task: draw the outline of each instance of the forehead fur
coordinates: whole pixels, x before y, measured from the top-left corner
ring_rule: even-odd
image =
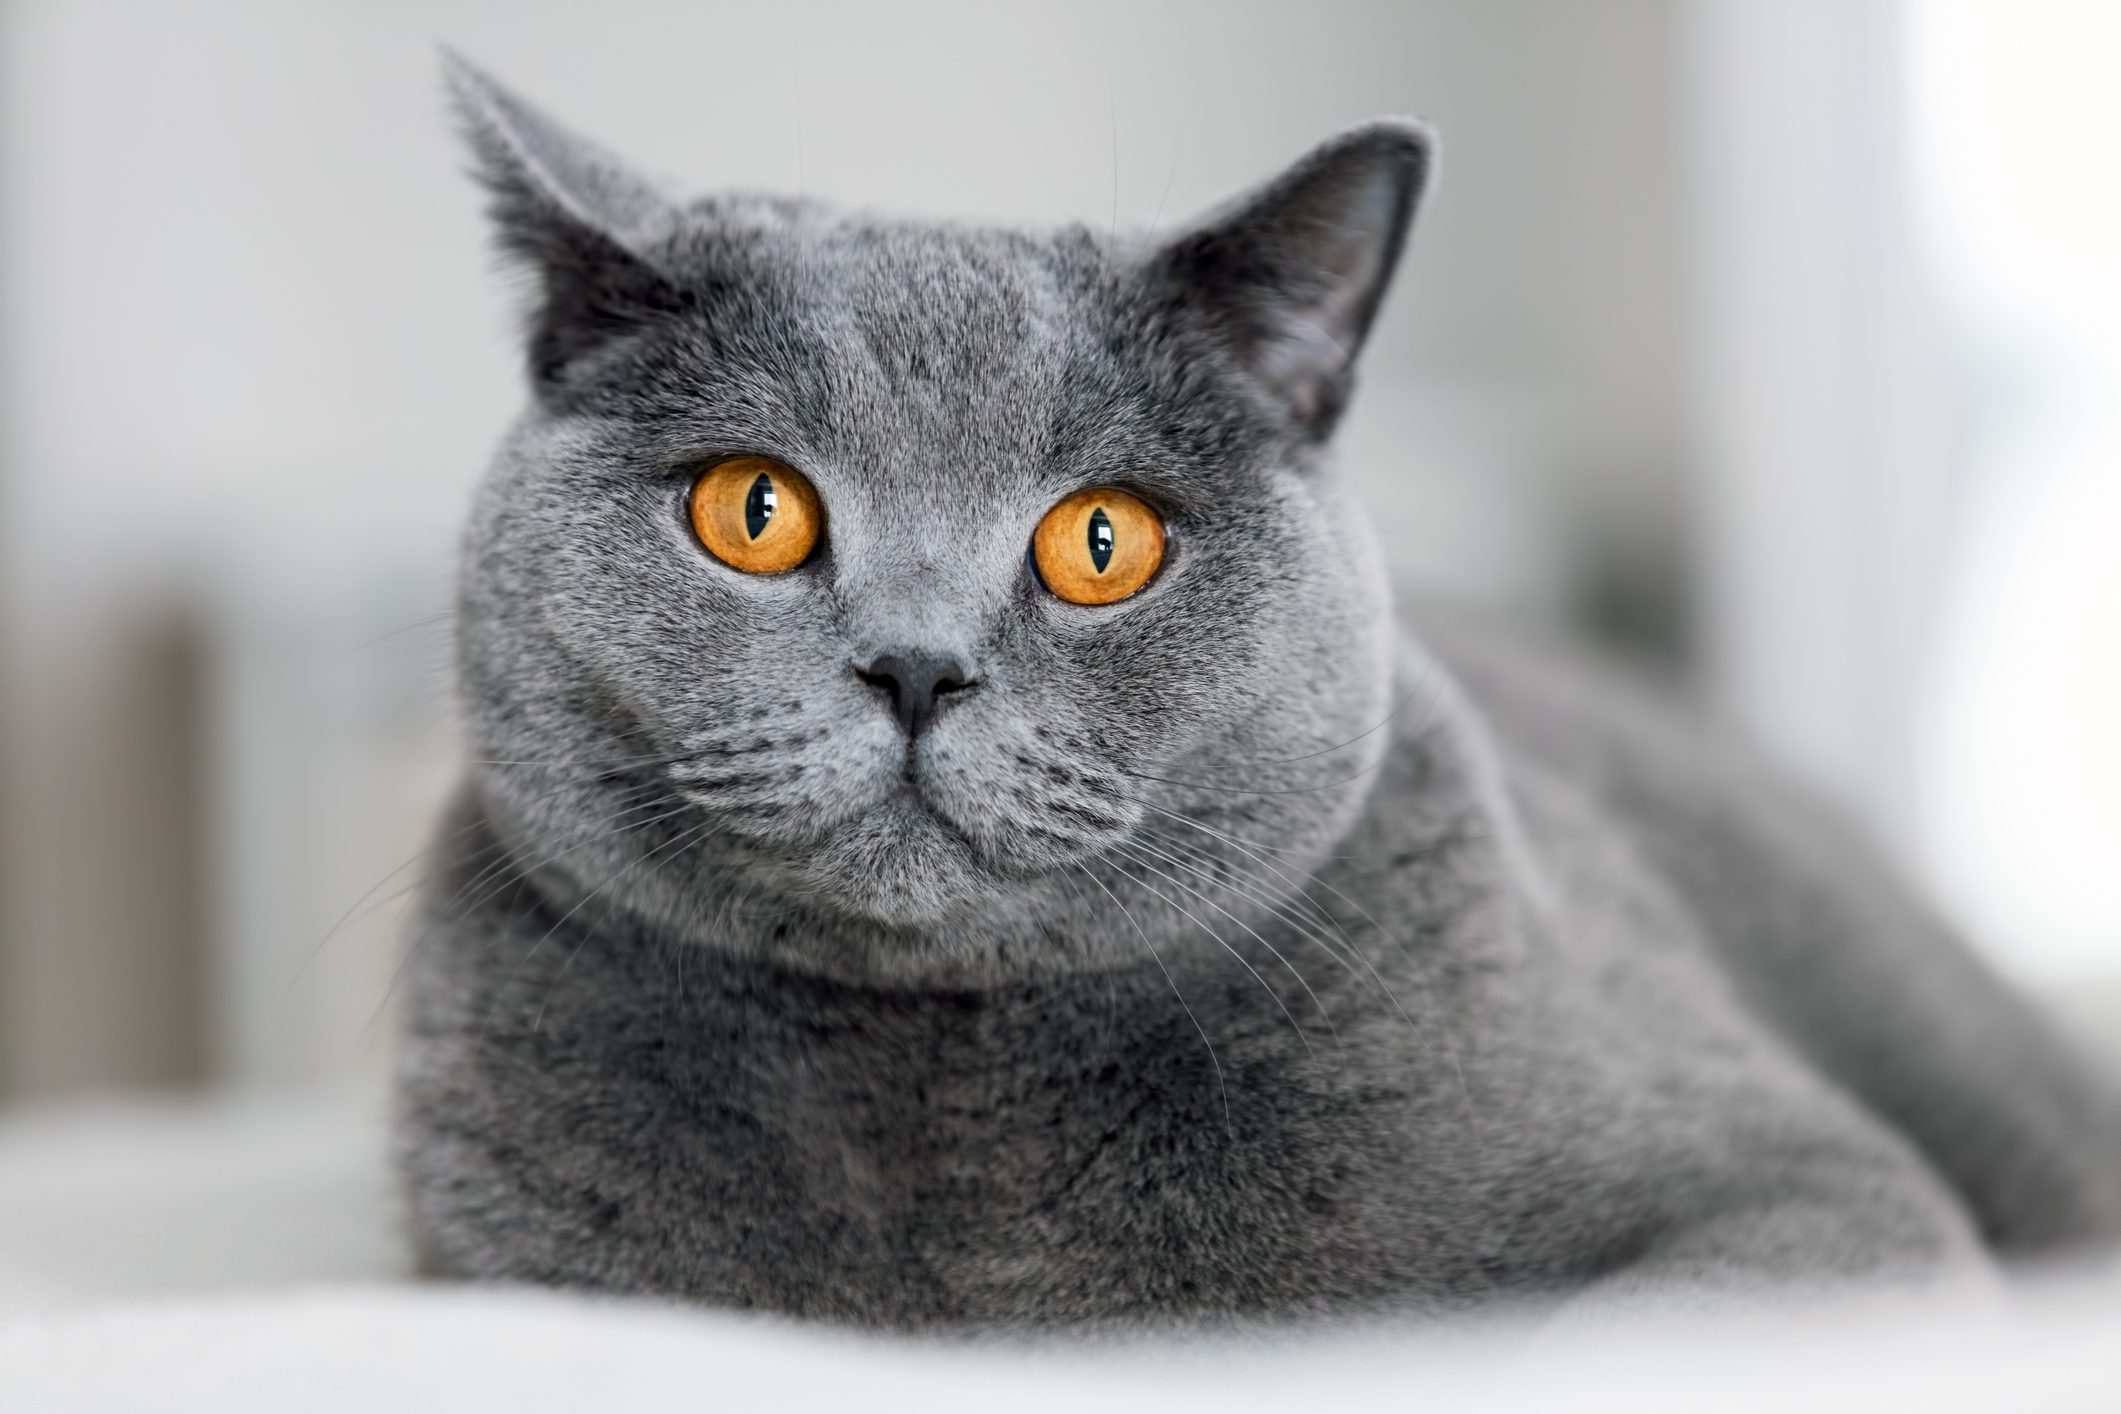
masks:
[[[978,478],[993,470],[1057,469],[1064,479],[1128,457],[1153,462],[1164,477],[1236,472],[1240,454],[1276,432],[1272,420],[1229,379],[1228,359],[1180,303],[1159,299],[1135,244],[1072,227],[1041,233],[851,213],[816,201],[726,195],[693,203],[655,255],[679,297],[570,366],[547,398],[557,411],[625,420],[643,438],[680,456],[698,454],[702,437],[785,456],[872,457],[879,472],[900,459],[946,454],[953,460],[926,468]]]

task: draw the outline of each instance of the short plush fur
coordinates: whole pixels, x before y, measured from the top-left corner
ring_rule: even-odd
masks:
[[[1393,609],[1363,515],[1332,470],[1329,439],[1431,163],[1424,129],[1384,120],[1338,135],[1272,182],[1171,238],[954,226],[850,214],[810,200],[723,196],[680,205],[461,63],[450,72],[505,248],[530,278],[529,405],[491,466],[464,542],[460,675],[474,751],[413,941],[399,1089],[399,1149],[417,1232],[434,1268],[910,1329],[1452,1311],[1500,1297],[1719,1296],[1837,1278],[1945,1279],[2121,1236],[2121,1100],[1831,818],[1688,719],[1551,647],[1528,649],[1435,614]],[[767,454],[807,474],[827,508],[824,543],[793,573],[749,577],[712,558],[688,530],[684,497],[701,468],[733,453]],[[1047,592],[1025,552],[1042,512],[1078,488],[1122,485],[1165,515],[1173,548],[1142,593],[1100,608]],[[889,654],[951,659],[967,682],[912,736],[864,668]]]

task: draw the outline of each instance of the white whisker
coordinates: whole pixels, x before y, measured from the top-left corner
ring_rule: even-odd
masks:
[[[1073,866],[1106,894],[1125,917],[1162,972],[1181,1008],[1200,1036],[1216,1075],[1225,1114],[1226,1131],[1234,1140],[1234,1126],[1225,1074],[1212,1044],[1193,1010],[1184,997],[1167,965],[1132,913],[1104,882],[1082,865]]]

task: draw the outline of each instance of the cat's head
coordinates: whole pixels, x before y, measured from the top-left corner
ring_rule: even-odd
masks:
[[[1388,608],[1363,512],[1345,496],[1324,453],[1427,175],[1429,142],[1418,126],[1386,120],[1344,132],[1230,207],[1163,239],[1076,228],[1031,232],[880,218],[805,200],[728,196],[679,203],[459,62],[451,76],[504,250],[532,282],[527,334],[532,401],[490,468],[466,540],[459,647],[478,789],[519,856],[570,889],[682,926],[736,912],[799,916],[906,948],[1001,949],[1046,935],[1057,953],[1095,957],[1100,946],[1054,926],[1109,888],[1115,904],[1153,885],[1180,902],[1178,861],[1223,853],[1215,831],[1300,863],[1343,829],[1360,801],[1391,704]]]

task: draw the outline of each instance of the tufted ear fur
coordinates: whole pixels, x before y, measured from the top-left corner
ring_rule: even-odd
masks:
[[[1178,284],[1182,297],[1206,312],[1249,369],[1305,433],[1320,440],[1330,434],[1353,386],[1353,366],[1388,286],[1432,164],[1433,139],[1426,128],[1409,120],[1383,119],[1352,128],[1316,148],[1285,172],[1213,214],[1157,253],[1157,274]]]
[[[475,175],[490,194],[489,212],[501,252],[533,277],[536,293],[528,313],[527,350],[532,381],[541,396],[551,393],[572,361],[647,317],[682,306],[682,290],[659,265],[656,251],[676,225],[676,209],[660,192],[601,147],[570,132],[453,52],[442,52],[449,93],[473,155]]]

